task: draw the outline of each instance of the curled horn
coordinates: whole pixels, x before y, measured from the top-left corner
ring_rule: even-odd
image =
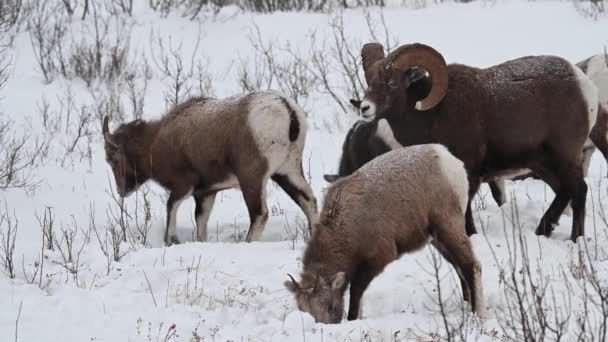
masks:
[[[430,74],[432,81],[432,87],[427,97],[421,100],[416,103],[416,109],[423,111],[428,110],[436,106],[445,96],[447,92],[448,82],[447,65],[442,55],[437,51],[431,47],[423,44],[416,43],[402,46],[390,53],[387,58],[388,62],[387,67],[391,68],[394,74],[399,75],[414,67],[424,68]]]
[[[300,287],[297,281],[289,274],[286,275],[289,277],[296,288],[297,289],[301,288]]]
[[[385,56],[384,51],[382,44],[376,43],[368,43],[363,46],[361,51],[362,63],[364,71],[367,84],[369,85],[371,73],[371,67],[378,61],[384,59]]]

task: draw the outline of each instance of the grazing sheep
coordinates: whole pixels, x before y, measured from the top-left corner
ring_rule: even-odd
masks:
[[[603,53],[588,58],[576,64],[594,83],[598,89],[599,99],[600,105],[604,106],[604,108],[608,108],[608,56]],[[604,158],[608,162],[608,115],[604,115],[607,111],[600,111],[594,128],[591,133],[597,135],[594,140],[598,142],[598,147]],[[497,179],[489,182],[493,198],[500,207],[505,201],[505,183],[504,179]],[[589,142],[585,144],[583,152],[584,157],[583,162],[583,169],[587,177],[590,162],[592,155],[596,148],[594,144]],[[513,179],[527,178],[531,176],[539,178],[535,175],[527,174]]]
[[[482,182],[504,177],[510,178],[533,171],[555,191],[556,197],[542,218],[535,232],[549,237],[563,211],[571,200],[573,209],[572,240],[584,234],[585,207],[587,188],[582,167],[582,150],[589,137],[596,146],[602,142],[591,131],[598,116],[598,89],[580,69],[562,58],[553,56],[527,56],[484,69],[457,64],[446,65],[442,55],[431,47],[421,44],[403,45],[386,56],[380,43],[365,44],[361,52],[368,87],[360,107],[364,119],[369,121],[385,118],[394,132],[396,140],[405,146],[430,143],[439,143],[446,146],[453,154],[464,162],[469,176],[469,202],[467,206],[466,225],[468,234],[476,234],[470,202]],[[420,100],[410,96],[409,88],[412,83],[412,67],[424,69],[430,74],[431,88],[427,96]]]
[[[111,165],[119,195],[126,197],[151,178],[169,191],[165,240],[167,244],[178,243],[176,232],[176,215],[179,204],[191,194],[196,202],[195,214],[198,241],[205,241],[207,237],[207,222],[218,191],[236,187],[240,187],[249,212],[250,224],[246,242],[260,239],[268,217],[268,211],[266,203],[266,190],[268,179],[274,180],[303,210],[311,227],[317,216],[316,198],[304,177],[301,163],[307,128],[306,116],[302,109],[290,99],[279,93],[268,91],[221,99],[192,98],[174,107],[158,121],[136,120],[119,126],[113,133],[109,133],[108,116],[104,118],[103,129],[107,162]]]
[[[304,254],[301,281],[297,282],[293,277],[284,284],[295,296],[299,309],[310,313],[318,323],[339,323],[342,318],[344,303],[343,299],[346,288],[350,283],[350,302],[347,319],[352,320],[360,316],[360,304],[362,295],[372,280],[391,262],[399,258],[402,254],[419,250],[429,242],[453,265],[459,274],[464,298],[470,302],[472,310],[482,316],[484,307],[481,280],[481,266],[476,258],[465,230],[465,213],[468,200],[468,182],[463,163],[452,155],[444,146],[437,144],[428,144],[396,149],[374,159],[352,174],[333,183],[327,191],[319,221],[307,246]]]

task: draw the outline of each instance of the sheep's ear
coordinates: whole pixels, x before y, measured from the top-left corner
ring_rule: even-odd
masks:
[[[293,293],[294,293],[300,289],[300,285],[298,283],[292,276],[288,274],[290,280],[284,282],[284,285],[287,289],[289,291]]]
[[[360,106],[362,102],[361,100],[350,99],[351,106],[352,104],[355,108],[360,109]]]
[[[326,174],[323,176],[326,182],[331,183],[335,182],[339,177],[337,174]]]
[[[105,115],[103,120],[102,127],[102,133],[106,144],[113,148],[118,148],[118,144],[115,140],[111,133],[109,131],[109,116]]]
[[[412,68],[407,71],[405,75],[405,80],[404,80],[406,88],[410,86],[414,83],[423,79],[427,77],[427,73],[424,69],[418,68]]]
[[[336,290],[341,289],[344,285],[346,280],[345,277],[345,273],[343,272],[338,272],[338,273],[334,275],[331,279],[331,286],[332,290]]]

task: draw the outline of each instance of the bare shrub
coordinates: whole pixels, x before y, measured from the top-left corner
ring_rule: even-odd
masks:
[[[68,0],[61,0],[68,15],[72,16],[77,5],[76,1]]]
[[[122,85],[118,83],[105,84],[105,85],[93,88],[90,92],[91,96],[93,99],[93,111],[98,123],[96,126],[100,129],[105,115],[109,116],[115,120],[123,122],[125,118],[125,112],[122,105]]]
[[[578,12],[582,15],[588,18],[595,20],[604,15],[608,10],[608,0],[573,0],[574,5]]]
[[[112,3],[115,8],[119,8],[122,12],[127,14],[130,16],[134,15],[133,14],[133,0],[112,0]]]
[[[16,131],[16,127],[12,121],[4,121],[0,116],[0,189],[17,188],[22,188],[29,191],[34,189],[40,183],[34,173],[36,164],[45,156],[48,145],[47,141],[41,141],[26,134]]]
[[[144,60],[140,67],[126,73],[123,77],[127,88],[129,103],[131,108],[132,118],[134,120],[143,118],[144,108],[144,102],[148,86],[148,81],[151,77],[151,70],[146,60]]]
[[[74,42],[68,58],[70,70],[63,75],[67,77],[78,77],[84,80],[89,87],[95,79],[108,81],[112,81],[118,78],[128,66],[128,57],[130,42],[130,37],[131,27],[127,25],[123,18],[116,16],[103,15],[94,3],[92,4],[93,13],[93,23],[92,27],[86,26],[87,34],[78,43]],[[111,34],[111,24],[114,24],[113,34]],[[91,42],[88,37],[94,37]]]
[[[63,167],[67,166],[69,162],[73,165],[84,161],[88,162],[89,167],[92,167],[92,144],[94,137],[93,123],[96,115],[95,108],[89,105],[82,103],[78,103],[75,95],[70,86],[68,86],[63,94],[57,97],[57,110],[52,110],[45,98],[39,107],[46,135],[49,139],[60,140],[52,145],[58,153],[58,163]]]
[[[11,279],[15,279],[15,266],[14,261],[15,245],[18,228],[18,220],[16,216],[10,214],[7,206],[5,202],[5,208],[0,214],[0,263],[8,274]]]
[[[54,249],[54,240],[55,222],[55,218],[51,206],[46,206],[42,218],[37,214],[35,215],[41,229],[43,236],[43,248],[53,251]]]
[[[218,13],[220,9],[228,4],[231,0],[149,0],[149,7],[160,13],[162,17],[166,17],[173,12],[179,12],[183,17],[187,17],[191,20],[196,20],[202,13],[211,12],[214,16]]]
[[[175,47],[170,36],[165,40],[160,35],[155,36],[154,32],[150,32],[150,39],[151,53],[154,63],[158,69],[168,81],[168,85],[164,94],[167,106],[171,106],[179,103],[191,94],[194,88],[198,85],[198,96],[205,96],[209,97],[213,96],[213,90],[211,87],[211,77],[206,68],[199,58],[197,61],[199,45],[202,34],[199,27],[198,37],[192,51],[189,63],[184,62],[183,55],[183,43],[179,43]]]
[[[452,267],[438,251],[434,248],[429,248],[426,259],[428,262],[419,264],[423,271],[429,275],[432,279],[433,287],[429,290],[425,290],[427,297],[429,297],[432,304],[425,306],[426,310],[433,313],[438,320],[434,326],[429,327],[430,330],[414,333],[416,340],[425,341],[446,341],[450,342],[459,341],[463,342],[468,341],[476,341],[482,333],[479,318],[471,313],[467,308],[467,305],[463,298],[461,286],[454,280],[458,278],[457,269],[455,272],[445,271],[444,265]]]
[[[349,99],[360,99],[365,88],[359,53],[363,40],[349,36],[345,23],[344,13],[340,11],[330,19],[330,35],[314,31],[307,37],[306,52],[297,49],[288,43],[281,44],[265,41],[259,27],[254,24],[249,35],[250,44],[255,53],[251,61],[241,59],[238,72],[239,85],[243,91],[251,91],[278,88],[300,103],[314,90],[330,96],[344,114],[355,110],[349,103]],[[381,9],[376,16],[367,11],[365,15],[369,33],[373,40],[384,41],[389,51],[397,44],[389,36],[389,29]]]
[[[0,30],[5,33],[12,26],[17,24],[20,16],[23,12],[24,7],[22,0],[7,0],[0,2]]]
[[[64,13],[58,10],[59,4],[50,5],[48,0],[38,1],[33,7],[28,24],[30,28],[29,33],[33,51],[39,67],[47,83],[51,82],[55,74],[59,71],[65,72],[65,59],[63,56],[62,44],[67,31],[66,20],[59,13]]]
[[[244,0],[240,2],[241,7],[248,10],[256,12],[269,13],[277,11],[303,11],[301,10],[310,11],[323,11],[329,8],[332,1],[324,0]],[[344,0],[340,3],[346,7],[346,1]]]
[[[69,20],[58,13],[58,4],[50,5],[48,0],[44,0],[35,5],[29,22],[30,30],[30,38],[37,62],[46,82],[51,82],[58,74],[68,79],[79,78],[85,81],[89,87],[94,80],[113,81],[119,77],[128,66],[128,62],[131,28],[122,16],[114,16],[104,11],[100,2],[94,2],[90,5],[93,18],[92,22],[81,22],[84,34],[79,40],[73,30],[68,30],[67,24]],[[72,15],[74,2],[65,0],[64,8],[73,8],[67,14]],[[89,6],[86,1],[86,12]]]
[[[91,226],[88,230],[84,230],[85,235],[80,238],[78,226],[73,216],[71,226],[61,228],[60,236],[59,240],[56,235],[53,237],[58,250],[61,256],[61,260],[57,262],[66,272],[66,277],[65,281],[67,285],[70,278],[79,287],[84,287],[84,283],[79,280],[80,260],[82,253],[89,240],[91,231]],[[79,239],[80,241],[80,247],[75,247]]]
[[[149,247],[149,235],[152,224],[152,211],[150,199],[150,188],[146,185],[141,188],[138,193],[135,200],[135,206],[132,223],[134,227],[130,227],[129,231],[132,236],[132,240],[140,244],[145,247]]]
[[[499,285],[503,292],[503,305],[496,311],[497,319],[504,333],[503,339],[507,341],[560,341],[564,339],[568,331],[568,323],[572,315],[572,305],[570,296],[557,295],[552,281],[568,281],[563,276],[563,272],[551,273],[545,271],[542,257],[542,248],[539,242],[539,257],[534,261],[530,255],[528,246],[529,242],[525,235],[525,229],[521,221],[516,196],[512,194],[512,202],[509,213],[503,215],[503,228],[505,236],[505,247],[508,253],[507,260],[500,259],[496,256],[493,245],[488,241],[491,250],[500,272]]]
[[[119,262],[129,251],[121,251],[121,245],[123,241],[124,231],[123,229],[120,216],[124,215],[122,212],[117,215],[111,204],[109,204],[106,213],[107,221],[104,227],[99,229],[95,223],[94,212],[91,208],[90,219],[90,225],[96,237],[101,251],[105,257],[106,261],[106,271],[108,275],[111,270],[112,262]]]
[[[293,48],[288,44],[277,49],[272,42],[265,42],[260,29],[255,23],[248,37],[251,45],[255,52],[253,64],[253,71],[247,61],[241,60],[239,74],[239,82],[242,90],[247,92],[261,90],[268,90],[277,87],[284,93],[296,101],[297,103],[302,104],[303,98],[307,97],[316,84],[314,76],[306,65],[307,61],[301,57],[301,53]],[[279,56],[281,52],[284,56]]]

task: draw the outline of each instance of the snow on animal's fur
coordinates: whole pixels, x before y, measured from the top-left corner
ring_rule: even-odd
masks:
[[[597,114],[597,121],[591,133],[594,137],[595,143],[589,140],[585,144],[583,151],[583,168],[586,176],[587,176],[591,158],[597,146],[602,153],[605,159],[608,159],[608,59],[605,53],[595,55],[577,63],[576,68],[579,79],[585,78],[579,74],[583,73],[594,83],[597,88],[599,101]],[[504,203],[505,195],[505,181],[503,177],[490,182],[493,197],[500,206]],[[531,175],[526,173],[525,178]],[[593,92],[590,88],[588,93]],[[514,179],[521,179],[519,177]]]
[[[552,204],[540,221],[536,233],[549,236],[570,199],[573,207],[572,241],[584,234],[585,207],[587,187],[580,161],[584,144],[589,137],[597,147],[601,140],[589,130],[596,127],[597,99],[592,82],[567,61],[557,56],[527,56],[484,69],[458,64],[447,65],[442,55],[431,47],[421,44],[410,44],[399,47],[386,56],[380,43],[365,44],[361,52],[363,67],[368,86],[363,102],[375,104],[361,109],[367,119],[387,119],[398,142],[405,146],[429,143],[441,143],[465,164],[469,177],[469,200],[466,218],[468,234],[476,233],[470,204],[471,198],[477,191],[482,181],[490,181],[515,170],[530,169],[551,186],[557,194]],[[422,82],[416,82],[415,69],[424,69],[431,75]],[[427,84],[428,90],[421,93],[419,83]]]
[[[390,263],[404,254],[420,249],[430,242],[458,271],[465,300],[470,301],[472,310],[482,315],[484,308],[483,292],[481,286],[481,267],[473,251],[465,229],[465,214],[468,201],[468,181],[464,164],[450,153],[444,146],[437,144],[428,144],[395,149],[372,160],[351,175],[340,179],[328,188],[318,223],[304,253],[302,274],[299,282],[292,278],[284,284],[295,296],[299,309],[310,313],[318,322],[335,323],[341,322],[344,305],[343,299],[346,288],[350,283],[350,301],[347,319],[352,320],[360,316],[360,303],[363,293],[374,278]]]
[[[240,187],[248,209],[251,222],[246,241],[259,240],[268,217],[266,202],[266,187],[269,179],[273,180],[302,208],[311,226],[316,220],[317,214],[316,199],[304,177],[301,162],[307,127],[306,116],[300,107],[280,93],[270,91],[253,93],[222,99],[192,98],[176,106],[158,121],[137,120],[120,126],[110,134],[107,116],[103,123],[106,157],[113,170],[118,193],[122,196],[127,196],[151,178],[169,191],[165,240],[167,244],[177,242],[176,227],[176,215],[179,204],[192,193],[196,203],[195,212],[198,241],[205,241],[207,236],[207,223],[217,192],[229,188]]]

